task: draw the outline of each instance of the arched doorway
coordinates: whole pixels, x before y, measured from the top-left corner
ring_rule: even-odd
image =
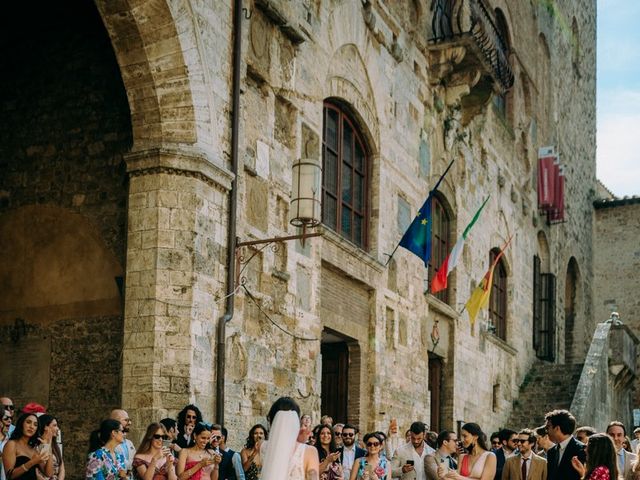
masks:
[[[565,313],[565,336],[564,340],[565,348],[565,363],[573,363],[576,359],[577,354],[576,349],[578,343],[576,341],[576,324],[578,300],[579,270],[576,259],[573,256],[569,261],[566,274],[565,285],[564,307]]]
[[[63,429],[67,476],[78,477],[86,457],[87,435],[112,408],[120,404],[123,331],[123,306],[122,287],[125,267],[128,187],[124,155],[132,146],[131,119],[127,97],[110,39],[94,3],[86,1],[74,0],[62,2],[17,2],[7,5],[0,43],[4,76],[0,80],[0,238],[3,269],[0,299],[0,328],[13,334],[0,338],[0,350],[11,358],[3,358],[2,390],[19,406],[36,400],[58,417]]]

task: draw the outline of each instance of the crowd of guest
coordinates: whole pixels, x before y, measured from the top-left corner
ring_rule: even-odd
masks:
[[[90,436],[85,478],[89,480],[390,480],[455,480],[459,479],[500,480],[640,480],[640,427],[633,432],[634,440],[627,438],[625,424],[613,420],[602,434],[588,426],[576,427],[575,418],[567,410],[555,410],[546,415],[544,425],[517,431],[505,428],[487,437],[479,425],[471,422],[463,425],[458,432],[447,430],[432,433],[421,421],[414,421],[401,437],[397,420],[391,420],[387,432],[377,431],[361,434],[357,426],[349,423],[334,423],[332,418],[324,415],[314,428],[309,415],[302,415],[296,401],[284,396],[274,403],[265,423],[251,426],[241,451],[236,452],[227,447],[228,431],[224,426],[205,422],[197,405],[186,405],[175,418],[165,418],[149,424],[137,449],[128,437],[132,422],[124,409],[114,409]],[[20,415],[14,418],[15,408],[11,399],[2,396],[2,422],[0,426],[1,480],[65,480],[65,470],[57,420],[40,405],[32,403],[22,408]]]

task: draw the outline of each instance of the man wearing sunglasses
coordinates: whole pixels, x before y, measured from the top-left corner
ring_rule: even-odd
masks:
[[[15,407],[13,402],[10,398],[6,397],[0,397],[0,402],[2,405],[2,417],[7,416],[11,418],[11,421],[13,421],[15,414]],[[10,437],[16,427],[11,423],[9,430],[7,434]]]
[[[189,404],[180,411],[177,418],[177,423],[178,435],[175,443],[181,448],[191,448],[195,443],[192,433],[196,424],[202,422],[203,418],[201,413],[197,406]]]
[[[506,460],[502,474],[501,480],[547,480],[547,461],[532,452],[536,442],[536,437],[535,432],[529,429],[522,429],[513,440],[518,447],[519,454],[511,457]]]
[[[219,448],[223,455],[221,464],[220,465],[220,471],[219,480],[229,479],[234,478],[238,480],[245,480],[245,477],[240,454],[227,447],[228,431],[224,426],[221,426],[221,437],[219,441]]]
[[[366,456],[366,450],[358,447],[356,443],[356,438],[358,431],[356,427],[350,424],[345,424],[342,428],[341,436],[342,438],[342,447],[338,449],[340,456],[340,461],[343,467],[343,477],[348,480],[352,468],[356,459]]]
[[[133,470],[132,465],[136,450],[131,440],[126,438],[132,423],[127,412],[122,409],[114,409],[111,413],[110,418],[117,421],[121,424],[124,433],[122,442],[116,447],[116,451],[121,453],[124,456],[127,475],[128,480],[134,480]]]

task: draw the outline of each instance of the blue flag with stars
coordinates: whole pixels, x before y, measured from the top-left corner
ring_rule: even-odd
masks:
[[[410,251],[419,257],[424,261],[425,266],[427,266],[431,253],[431,248],[432,200],[432,190],[421,208],[400,241],[399,245]]]

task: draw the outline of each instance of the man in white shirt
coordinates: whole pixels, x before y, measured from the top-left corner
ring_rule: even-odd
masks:
[[[425,443],[426,427],[424,423],[420,422],[413,422],[410,428],[410,442],[402,446],[397,449],[392,460],[392,477],[398,477],[402,480],[426,480],[426,474],[424,466],[424,460],[426,456],[436,451]]]
[[[631,448],[633,453],[636,453],[639,445],[640,445],[640,427],[634,429],[634,438],[631,442]]]
[[[124,439],[122,443],[116,447],[116,451],[119,451],[125,457],[125,464],[128,480],[134,480],[132,465],[136,450],[131,440],[127,439],[126,437],[130,429],[132,423],[127,412],[122,409],[113,409],[110,415],[110,418],[119,422],[123,429],[124,435]]]
[[[350,424],[343,425],[341,434],[343,446],[339,449],[340,455],[340,461],[343,467],[343,479],[349,479],[350,473],[356,460],[357,459],[366,456],[366,451],[358,447],[356,442],[356,438],[358,431],[356,427]]]
[[[633,464],[636,459],[636,455],[632,453],[628,452],[624,449],[624,444],[626,437],[626,430],[624,424],[618,421],[611,421],[608,426],[606,432],[612,439],[614,443],[616,451],[616,457],[619,475],[625,478],[629,475]]]

